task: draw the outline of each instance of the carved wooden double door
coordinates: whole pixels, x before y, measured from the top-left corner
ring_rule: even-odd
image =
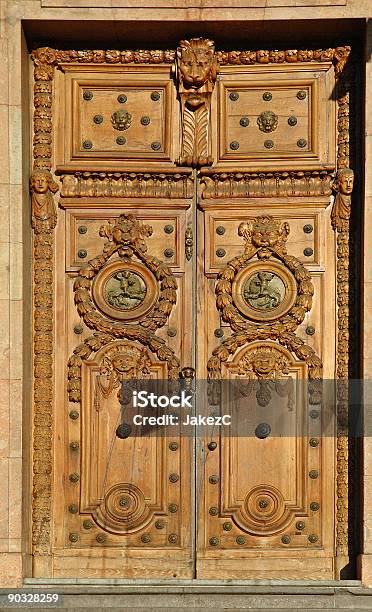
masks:
[[[34,170],[31,182],[34,236],[34,410],[33,552],[35,576],[76,577],[259,579],[264,578],[332,579],[347,562],[347,476],[342,490],[335,479],[346,471],[339,458],[340,440],[322,434],[321,378],[334,379],[337,365],[336,238],[331,223],[331,186],[336,169],[349,166],[346,143],[348,105],[345,91],[337,106],[333,92],[349,50],[218,52],[209,40],[182,41],[177,51],[34,51]],[[200,428],[198,437],[183,436],[181,427],[161,435],[132,433],[123,416],[122,381],[191,378],[194,367],[197,381],[210,380],[209,401],[194,404],[196,414],[215,415],[229,411],[236,430],[219,426]],[[339,236],[348,235],[347,187],[337,195],[340,210],[333,208],[333,222]],[[238,380],[247,390],[238,401],[227,397]],[[312,383],[305,398],[300,380]],[[280,411],[281,435],[274,432]]]

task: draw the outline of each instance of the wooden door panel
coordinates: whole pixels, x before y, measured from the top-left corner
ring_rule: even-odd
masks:
[[[335,136],[334,105],[328,97],[332,87],[331,63],[301,65],[295,64],[287,65],[221,67],[219,77],[217,111],[220,121],[217,160],[217,167],[258,168],[259,172],[263,169],[283,167],[287,169],[316,165],[333,166],[335,153]]]
[[[319,377],[323,363],[326,377],[334,378],[335,349],[327,332],[334,323],[333,305],[334,243],[329,221],[329,211],[324,211],[324,201],[302,203],[297,209],[267,206],[263,216],[254,217],[255,208],[250,205],[221,213],[221,202],[208,202],[201,216],[206,244],[203,273],[205,286],[203,298],[209,307],[199,311],[205,329],[204,350],[200,358],[200,377],[207,362],[210,377],[223,380],[220,400],[205,408],[206,412],[229,413],[236,428],[208,431],[202,444],[206,454],[199,465],[203,500],[200,510],[198,570],[201,577],[210,579],[223,566],[225,575],[234,578],[251,575],[258,578],[281,577],[291,558],[307,558],[307,565],[298,564],[296,578],[318,577],[329,578],[333,575],[333,491],[327,485],[334,463],[333,425],[320,409],[319,400],[309,395],[308,383]],[[280,299],[278,286],[273,287],[272,298],[276,306],[267,308],[262,287],[261,298],[255,298],[253,279],[263,273],[269,281],[278,274],[287,286]],[[276,242],[286,226],[285,250]],[[241,399],[234,399],[237,385],[245,390]],[[296,316],[289,334],[285,331],[293,312]],[[268,425],[271,430],[260,438],[259,429]],[[270,226],[270,244],[267,240],[265,226]],[[259,554],[262,563],[259,569],[254,558]],[[289,392],[284,393],[288,380],[293,382]],[[225,255],[218,258],[218,248],[224,248]],[[308,257],[303,253],[309,248],[315,255]],[[284,277],[286,267],[289,272],[288,285]],[[291,289],[293,272],[296,287]]]
[[[73,561],[78,551],[83,556],[79,576],[92,577],[99,575],[129,577],[149,576],[190,578],[193,574],[191,491],[191,441],[178,431],[158,436],[158,432],[136,427],[125,440],[118,437],[118,426],[131,420],[128,407],[121,411],[121,382],[140,379],[163,381],[178,375],[180,363],[191,363],[191,303],[186,300],[185,274],[189,269],[181,246],[186,224],[186,210],[169,209],[162,212],[141,208],[134,213],[121,209],[78,210],[65,210],[65,236],[59,235],[60,256],[58,260],[57,289],[60,299],[58,326],[61,331],[58,359],[69,403],[61,395],[57,421],[59,434],[56,440],[55,471],[62,476],[56,481],[55,511],[59,526],[55,533],[54,575],[73,576],[76,572]],[[126,270],[135,276],[132,284],[138,293],[146,284],[147,292],[140,304],[141,294],[121,299],[121,282],[111,280]],[[135,252],[124,260],[115,250],[115,239]],[[166,299],[170,299],[163,316],[151,319],[156,309]],[[110,244],[114,251],[110,257],[104,254]],[[167,258],[163,252],[172,248],[173,255]],[[158,271],[166,258],[164,273]],[[151,328],[159,330],[155,337]],[[152,300],[145,306],[149,294]]]
[[[63,73],[59,80],[58,99],[67,127],[57,133],[57,165],[79,169],[87,164],[91,167],[111,168],[125,160],[126,163],[148,164],[171,163],[174,158],[174,144],[173,139],[177,124],[177,115],[174,111],[175,99],[175,89],[170,78],[170,66],[111,66],[95,65],[79,66],[67,64],[61,66]]]

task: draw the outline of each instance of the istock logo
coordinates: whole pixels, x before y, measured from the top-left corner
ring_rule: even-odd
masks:
[[[186,393],[186,391],[182,390],[180,395],[174,395],[170,396],[162,395],[159,396],[153,392],[149,393],[146,391],[133,391],[133,406],[138,408],[155,407],[165,408],[170,406],[173,408],[192,408],[192,395]]]

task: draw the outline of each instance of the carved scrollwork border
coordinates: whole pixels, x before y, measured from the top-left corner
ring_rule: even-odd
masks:
[[[294,49],[280,50],[249,50],[241,51],[235,50],[227,51],[219,50],[215,52],[216,61],[221,65],[278,64],[276,63],[313,62],[325,61],[332,62],[335,68],[336,77],[341,75],[351,51],[351,47],[346,45],[334,48],[311,50]],[[176,57],[176,50],[58,50],[45,47],[34,50],[31,56],[43,64],[65,63],[124,64],[140,63],[149,64],[173,64]]]

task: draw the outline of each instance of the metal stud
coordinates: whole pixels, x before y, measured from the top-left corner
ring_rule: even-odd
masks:
[[[212,441],[210,442],[209,442],[207,446],[210,451],[212,451],[216,450],[217,446],[217,443],[213,441]]]
[[[127,100],[127,96],[124,94],[120,94],[119,96],[118,94],[117,101],[120,103],[124,104]]]
[[[168,248],[164,250],[164,256],[167,258],[172,258],[174,256],[174,252],[173,249],[169,248]]]
[[[73,532],[69,534],[69,538],[70,542],[74,543],[78,541],[79,540],[79,536],[78,533]]]
[[[307,326],[305,331],[307,335],[311,336],[315,334],[315,328],[312,326]]]
[[[319,439],[317,438],[311,438],[309,442],[309,445],[314,448],[316,448],[319,444]]]
[[[305,248],[303,252],[306,257],[309,257],[313,255],[313,249],[309,247]]]
[[[265,140],[264,144],[265,148],[269,149],[273,148],[274,144],[275,143],[271,140]]]
[[[281,538],[281,542],[284,544],[289,544],[291,541],[291,539],[289,535],[283,535]]]
[[[240,535],[236,537],[236,543],[240,545],[244,545],[246,541],[245,537]]]
[[[159,530],[164,528],[165,526],[165,521],[158,519],[155,523],[155,528]]]
[[[170,505],[169,503],[168,509],[170,513],[176,513],[178,509],[178,508],[177,504],[171,503]]]
[[[173,544],[176,544],[178,541],[178,535],[173,533],[168,536],[168,541]]]
[[[302,521],[298,521],[296,524],[296,529],[301,531],[305,529],[305,523]]]
[[[317,419],[319,416],[319,411],[318,411],[314,409],[315,410],[311,410],[309,414],[312,419]]]
[[[88,150],[92,149],[93,146],[92,141],[88,140],[84,140],[82,144],[82,145],[84,149]]]
[[[149,543],[151,541],[151,537],[150,534],[146,533],[144,534],[142,534],[140,540],[144,543]]]
[[[78,229],[79,234],[83,234],[82,235],[87,233],[87,226],[83,225],[80,225],[78,228]]]
[[[264,92],[262,97],[264,101],[270,101],[272,100],[272,96],[271,92],[267,92],[269,91],[265,92]]]
[[[87,256],[87,251],[84,249],[79,249],[78,252],[78,257],[82,259],[86,258]]]
[[[219,543],[219,539],[216,537],[211,537],[209,540],[209,544],[212,546],[217,546]]]
[[[93,524],[91,520],[87,519],[83,521],[83,528],[87,530],[92,528],[93,526]]]
[[[226,253],[225,249],[221,248],[218,248],[216,251],[216,253],[217,257],[221,258],[225,256],[226,254]]]
[[[127,423],[120,423],[116,430],[116,436],[120,439],[127,439],[130,435],[132,431],[132,426]]]
[[[73,329],[74,329],[74,333],[78,335],[80,335],[83,331],[83,326],[80,324],[76,324]]]
[[[161,149],[161,143],[157,141],[156,141],[152,143],[151,144],[151,148],[155,151],[157,151]]]
[[[209,510],[209,514],[212,516],[217,516],[218,514],[218,508],[216,507],[210,507]]]
[[[318,536],[315,534],[310,534],[308,537],[309,542],[312,543],[316,543],[318,540]]]
[[[321,505],[317,502],[311,502],[310,505],[310,509],[314,512],[319,510],[320,506]]]
[[[151,120],[149,116],[145,116],[141,117],[140,121],[142,125],[146,126],[150,124]]]
[[[232,141],[229,146],[230,146],[230,149],[236,151],[234,150],[238,150],[240,145],[238,141]]]
[[[297,118],[294,116],[290,116],[288,119],[288,124],[291,126],[295,126],[297,123]]]
[[[225,232],[226,231],[224,226],[218,226],[216,229],[216,233],[219,235],[223,235]]]
[[[169,328],[167,331],[167,335],[170,337],[175,337],[177,334],[177,330],[174,328]]]
[[[69,478],[70,482],[75,483],[79,481],[79,475],[75,472],[76,473],[71,473],[69,476]]]
[[[97,542],[102,544],[106,542],[106,536],[103,534],[99,534],[96,536],[96,540]]]
[[[229,521],[227,521],[223,523],[223,530],[226,531],[231,531],[232,529],[232,523]]]
[[[258,505],[260,509],[265,509],[267,508],[269,504],[267,500],[263,499],[261,499],[260,501],[259,499]]]
[[[154,101],[158,101],[160,98],[160,93],[156,91],[155,91],[151,93],[151,99]]]
[[[260,439],[264,439],[268,437],[269,436],[271,432],[271,428],[269,424],[265,423],[261,423],[256,427],[255,432],[255,436]]]
[[[78,506],[75,504],[71,504],[68,509],[70,513],[75,514],[78,512]]]
[[[79,450],[80,446],[79,442],[77,441],[71,441],[69,445],[71,451],[75,452]]]
[[[223,337],[224,333],[223,329],[219,328],[214,331],[215,338],[216,337],[220,338]]]
[[[209,483],[212,484],[217,484],[219,482],[219,478],[218,475],[211,475],[209,478]]]
[[[303,227],[303,229],[304,233],[308,234],[313,232],[313,226],[310,224],[305,224]]]
[[[229,97],[231,101],[237,101],[239,98],[239,93],[235,91],[229,94]]]
[[[169,443],[169,449],[172,451],[177,451],[179,447],[179,444],[176,442],[174,441]]]
[[[92,100],[93,96],[93,95],[92,91],[88,90],[85,90],[83,93],[83,99],[87,101],[88,101]]]
[[[170,234],[173,233],[174,229],[173,225],[172,225],[168,224],[170,225],[165,225],[164,227],[164,231],[166,234]]]
[[[297,140],[297,145],[299,148],[303,148],[307,146],[307,140],[302,138]]]
[[[131,498],[128,496],[124,496],[119,499],[119,505],[121,508],[125,508],[125,509],[130,507],[132,503]]]
[[[119,145],[123,145],[126,144],[126,138],[123,136],[118,136],[116,139],[116,143]]]
[[[242,127],[248,127],[249,123],[249,118],[245,116],[243,117],[241,117],[240,122],[239,122]]]
[[[297,97],[299,100],[303,100],[306,99],[307,95],[307,92],[304,90],[299,90],[297,93]]]
[[[312,479],[317,479],[319,477],[319,473],[318,470],[311,470],[309,473],[309,477]]]
[[[173,473],[169,475],[169,478],[170,482],[175,483],[179,480],[179,475],[175,473]]]
[[[73,420],[77,420],[79,417],[79,412],[75,410],[71,410],[69,413],[69,417]]]
[[[99,115],[95,115],[93,118],[94,123],[98,125],[103,123],[103,116],[98,114]]]

